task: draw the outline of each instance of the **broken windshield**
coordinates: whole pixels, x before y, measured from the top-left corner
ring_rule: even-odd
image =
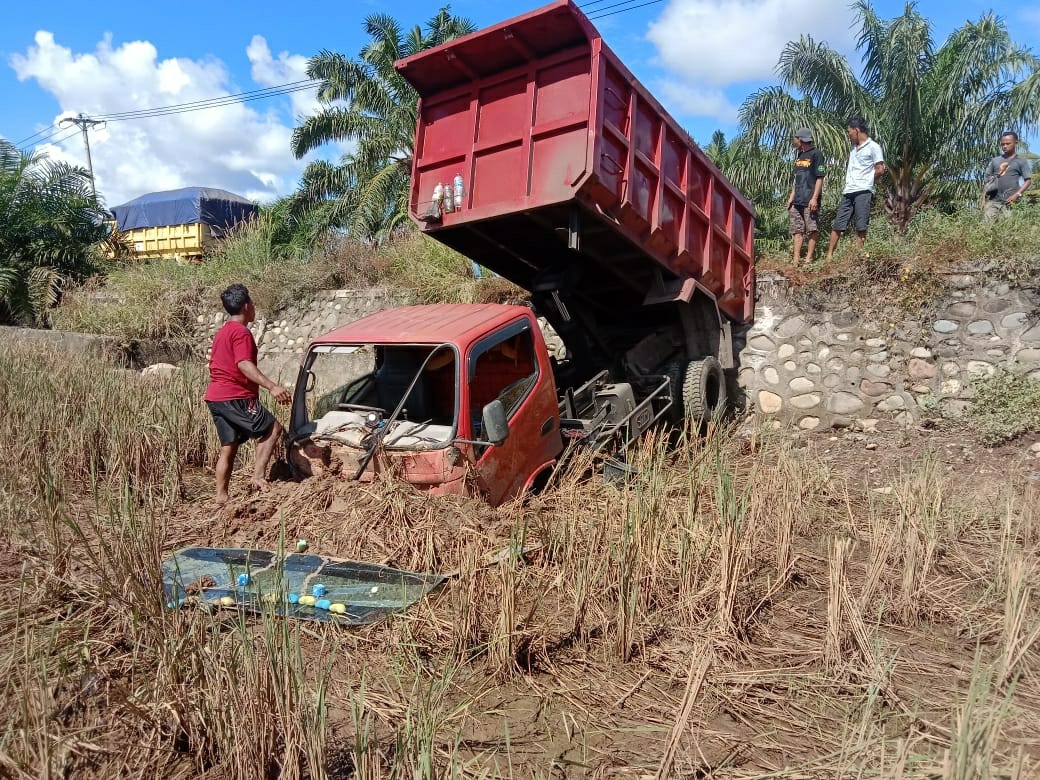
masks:
[[[456,428],[457,392],[456,353],[449,345],[317,345],[309,355],[303,397],[297,396],[293,417],[298,433],[362,448],[367,435],[390,424],[383,438],[385,446],[411,447],[443,444],[451,440]]]

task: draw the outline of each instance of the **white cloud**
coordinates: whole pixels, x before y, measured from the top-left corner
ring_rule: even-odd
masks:
[[[653,93],[661,98],[664,105],[671,107],[673,113],[691,116],[712,117],[724,123],[736,123],[738,116],[738,107],[731,103],[723,91],[718,88],[700,88],[684,82],[668,81],[658,81]]]
[[[251,74],[254,81],[265,87],[275,86],[303,80],[308,78],[306,71],[308,59],[302,55],[295,55],[285,51],[279,53],[277,59],[274,58],[265,38],[255,34],[246,49],[247,56],[251,64]],[[321,108],[316,98],[316,89],[291,93],[292,108],[296,117],[300,118],[314,113]]]
[[[220,187],[263,202],[293,190],[305,161],[296,161],[290,150],[291,123],[271,105],[276,99],[129,121],[110,121],[105,127],[90,130],[90,143],[98,191],[111,206],[147,192],[195,185]],[[57,100],[62,111],[54,121],[80,113],[93,116],[166,106],[228,95],[256,88],[234,84],[224,63],[216,59],[160,58],[154,45],[146,41],[128,42],[115,47],[108,35],[90,53],[76,53],[56,42],[53,33],[39,31],[25,52],[11,57],[10,62],[20,81],[34,80]],[[305,58],[283,52],[274,59],[263,37],[255,36],[246,50],[255,81],[264,87],[304,78]],[[87,160],[79,132],[61,141],[65,133],[41,148],[54,159],[64,159],[84,166]],[[293,94],[293,111],[303,113],[313,109],[313,93]]]
[[[662,65],[690,82],[691,89],[709,91],[714,88],[746,82],[772,79],[782,49],[790,41],[809,35],[844,53],[852,51],[854,37],[850,27],[853,21],[852,13],[845,4],[827,0],[670,0],[662,15],[649,26],[647,37],[656,46]]]

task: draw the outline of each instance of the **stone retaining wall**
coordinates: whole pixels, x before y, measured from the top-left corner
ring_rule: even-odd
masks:
[[[952,273],[948,280],[952,292],[916,318],[889,306],[885,315],[866,319],[854,313],[845,300],[824,301],[809,311],[781,274],[762,274],[759,280],[755,324],[738,338],[739,360],[738,382],[751,408],[807,430],[858,424],[865,428],[910,426],[929,413],[957,417],[969,406],[975,378],[992,375],[1000,367],[1026,371],[1040,379],[1040,298],[1035,290],[1013,289],[1006,283],[985,283],[982,271]],[[263,370],[285,382],[291,382],[306,344],[322,333],[371,312],[406,302],[402,296],[383,290],[342,290],[321,292],[313,302],[287,310],[255,324]],[[542,323],[550,350],[561,351],[559,339]],[[217,314],[207,322],[206,342],[225,317]]]
[[[335,290],[318,292],[313,300],[307,303],[292,306],[273,314],[259,312],[251,328],[258,345],[258,365],[268,376],[285,385],[292,386],[299,364],[308,344],[317,337],[344,324],[380,310],[407,303],[406,296],[381,288],[361,290]],[[200,347],[200,354],[207,355],[215,332],[228,318],[224,312],[198,316]]]
[[[958,416],[971,404],[974,380],[1006,367],[1040,379],[1040,293],[1035,289],[1015,289],[1004,283],[987,282],[983,272],[968,270],[950,274],[948,281],[951,292],[915,316],[891,307],[874,307],[886,313],[864,318],[842,300],[814,301],[810,309],[782,275],[764,274],[759,277],[755,324],[736,337],[739,356],[738,383],[750,408],[806,430],[857,425],[869,429],[908,426],[928,415]],[[261,312],[252,328],[257,339],[262,371],[283,384],[291,385],[308,342],[319,335],[375,311],[408,302],[401,294],[383,289],[322,291],[310,302],[270,315]],[[112,354],[128,348],[103,337],[9,328],[4,330],[9,338],[44,340],[73,350]],[[227,317],[216,312],[198,317],[198,355],[207,353],[213,334]],[[563,350],[558,338],[543,324],[547,342],[554,354]]]
[[[783,276],[765,275],[760,279],[755,323],[744,336],[746,343],[740,353],[739,383],[751,404],[759,411],[793,423],[808,431],[826,426],[843,427],[860,420],[865,427],[911,425],[928,413],[957,417],[970,405],[974,379],[992,375],[1001,367],[1027,372],[1040,379],[1040,298],[1035,290],[1013,289],[1006,283],[986,283],[981,272],[958,273],[947,278],[952,291],[915,318],[893,307],[878,307],[887,313],[864,319],[839,300],[828,303],[827,310],[804,311]]]

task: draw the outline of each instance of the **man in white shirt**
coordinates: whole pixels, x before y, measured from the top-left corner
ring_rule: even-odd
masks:
[[[831,258],[841,235],[847,229],[850,219],[854,217],[858,246],[862,247],[866,236],[875,182],[885,171],[882,148],[869,137],[864,119],[856,117],[847,122],[847,133],[852,144],[846,174],[846,181],[831,232],[827,258]]]

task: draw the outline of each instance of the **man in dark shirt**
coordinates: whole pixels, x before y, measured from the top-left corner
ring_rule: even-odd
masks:
[[[790,216],[790,231],[793,237],[793,257],[795,266],[799,265],[804,236],[808,236],[806,259],[807,263],[812,263],[818,237],[817,217],[825,170],[825,166],[822,154],[814,146],[812,132],[807,128],[801,128],[793,135],[797,151],[794,166],[794,182],[787,203]]]
[[[289,391],[264,375],[257,367],[257,345],[247,325],[255,319],[255,307],[244,284],[232,284],[221,293],[222,304],[230,317],[214,337],[209,365],[211,379],[204,396],[213,418],[222,445],[216,466],[216,504],[222,505],[228,502],[231,471],[239,445],[250,439],[258,439],[251,488],[262,490],[267,487],[267,471],[277,440],[284,428],[259,401],[259,387],[264,386],[278,403],[287,404],[292,400]]]
[[[1005,211],[1009,205],[1018,201],[1022,195],[1031,185],[1031,167],[1028,161],[1017,156],[1016,151],[1018,137],[1016,133],[1010,131],[1003,133],[1000,139],[1001,155],[993,158],[986,169],[984,183],[983,215],[985,219],[992,220]]]

